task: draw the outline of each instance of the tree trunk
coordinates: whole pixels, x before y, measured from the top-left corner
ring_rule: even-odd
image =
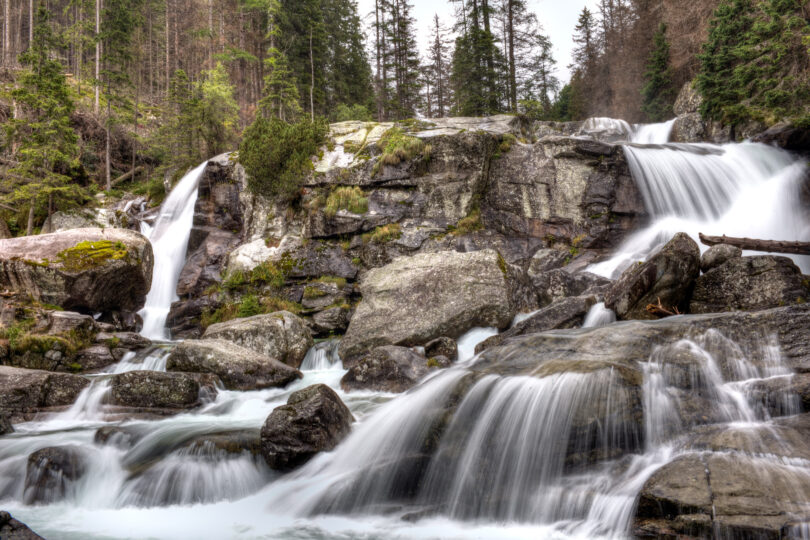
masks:
[[[311,74],[310,97],[310,106],[311,120],[314,124],[315,117],[314,112],[314,88],[315,84],[314,77],[314,63],[313,40],[313,31],[312,27],[310,28],[309,45]]]
[[[34,19],[34,15],[33,0],[29,0],[29,48],[33,43],[33,37]]]
[[[10,4],[11,0],[4,0],[4,14],[3,37],[3,64],[6,66],[10,66],[12,62],[11,61],[10,34],[11,29],[10,22]]]
[[[28,217],[26,232],[26,236],[31,236],[33,233],[34,224],[35,204],[35,199],[32,198],[30,202]]]
[[[516,76],[515,51],[514,24],[513,0],[507,0],[507,25],[508,47],[509,79],[510,101],[510,106],[513,112],[517,112],[517,99]]]
[[[168,97],[170,90],[170,82],[171,78],[170,67],[170,15],[169,0],[165,0],[165,55],[166,53],[165,62],[165,74],[166,94]]]
[[[721,244],[728,244],[746,250],[803,255],[810,255],[810,242],[801,242],[762,240],[745,238],[738,238],[723,236],[707,236],[700,232],[699,236],[702,243],[709,246]]]
[[[100,73],[101,51],[100,28],[101,18],[102,0],[96,0],[95,27],[95,38],[96,42],[95,47],[95,71],[94,94],[94,112],[97,116],[99,113],[100,87]]]
[[[111,183],[111,144],[110,137],[111,131],[110,127],[111,117],[111,100],[109,96],[111,89],[108,81],[108,88],[107,111],[105,126],[106,141],[105,146],[105,169],[106,189],[110,190],[112,186]]]

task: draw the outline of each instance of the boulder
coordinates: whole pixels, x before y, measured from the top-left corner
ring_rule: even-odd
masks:
[[[294,368],[299,368],[307,352],[313,345],[313,340],[305,322],[294,314],[284,311],[274,313],[235,319],[226,322],[214,324],[208,327],[203,335],[203,339],[214,339],[228,341],[288,365]]]
[[[4,540],[45,540],[35,533],[24,524],[12,517],[8,512],[0,511],[0,537]]]
[[[425,355],[428,358],[432,358],[442,356],[446,358],[451,362],[455,361],[458,357],[458,349],[457,342],[453,339],[444,336],[431,341],[424,345]]]
[[[808,299],[810,292],[798,267],[788,257],[766,256],[732,258],[705,273],[697,279],[690,305],[691,313],[708,313],[739,310],[748,311],[765,309],[797,303]]]
[[[516,311],[510,300],[514,283],[508,276],[506,264],[496,251],[485,250],[471,253],[444,252],[420,254],[412,257],[400,257],[390,264],[367,272],[360,286],[363,298],[351,320],[348,330],[340,345],[340,354],[344,361],[359,356],[379,346],[388,345],[416,346],[442,336],[456,338],[474,327],[508,327]]]
[[[705,273],[714,268],[721,265],[731,259],[742,257],[742,250],[738,247],[725,244],[720,244],[711,247],[701,255],[701,271]]]
[[[274,470],[289,470],[304,464],[319,452],[332,450],[349,433],[353,419],[352,414],[334,391],[326,385],[317,384],[291,394],[286,404],[273,410],[266,420],[261,431],[261,451],[268,465]]]
[[[528,270],[529,276],[534,277],[548,271],[557,269],[566,265],[566,262],[570,260],[571,255],[568,251],[555,249],[539,249],[532,257],[529,263]]]
[[[348,327],[350,322],[352,310],[345,307],[334,307],[315,313],[312,317],[312,327],[315,332],[321,335],[331,335],[344,333]]]
[[[0,436],[15,432],[13,426],[10,420],[6,414],[0,412]]]
[[[418,383],[429,371],[429,360],[421,355],[408,348],[396,346],[385,346],[376,348],[358,359],[346,364],[348,371],[341,380],[341,387],[346,391],[363,389],[397,393],[403,392]]]
[[[596,296],[579,296],[568,298],[563,298],[540,310],[506,331],[491,337],[478,344],[475,349],[476,354],[488,348],[502,344],[511,337],[536,333],[557,329],[575,328],[581,326],[589,310],[597,301]]]
[[[162,409],[187,409],[199,405],[200,384],[192,377],[184,373],[168,373],[153,371],[132,371],[111,376],[110,402],[115,405],[143,409],[153,408]]]
[[[615,311],[619,319],[654,319],[655,316],[647,312],[646,306],[660,302],[667,308],[677,308],[685,313],[688,303],[689,296],[700,271],[700,252],[696,243],[686,233],[678,233],[675,237],[647,260],[631,266],[622,275],[605,293],[605,301],[606,307]]]
[[[78,446],[59,446],[44,448],[33,453],[28,457],[23,498],[26,504],[47,504],[63,500],[70,495],[71,490],[87,469],[86,457]]]
[[[566,298],[587,295],[595,295],[601,297],[611,285],[612,281],[603,277],[587,272],[571,272],[566,269],[555,269],[531,276],[533,286],[537,296],[537,303],[542,307]]]
[[[109,347],[105,344],[96,344],[79,351],[76,357],[72,362],[71,367],[75,370],[88,371],[99,370],[115,363],[116,361]]]
[[[672,130],[670,138],[672,142],[681,143],[696,143],[703,142],[708,138],[710,129],[699,113],[695,112],[681,115],[676,118]]]
[[[244,391],[283,386],[303,376],[298,370],[269,357],[227,341],[219,339],[207,339],[203,340],[188,340],[177,345],[172,351],[167,360],[167,371],[174,371],[200,373],[211,373],[217,375],[227,389]]]
[[[131,426],[103,426],[96,431],[94,435],[94,443],[103,446],[110,445],[122,449],[129,449],[144,436],[143,432]]]
[[[45,371],[0,366],[0,410],[11,414],[33,412],[52,407],[67,406],[73,404],[81,392],[90,382],[83,377],[64,373],[53,373]]]
[[[75,312],[63,311],[54,311],[48,313],[47,317],[48,321],[48,334],[55,335],[61,335],[73,331],[82,333],[86,335],[92,333],[95,326],[95,322],[92,316]]]
[[[145,237],[133,231],[118,229],[76,229],[57,233],[0,240],[0,286],[28,295],[40,302],[60,306],[64,309],[94,312],[122,309],[136,311],[142,307],[151,285],[153,258],[151,245]]]
[[[757,142],[774,145],[790,151],[801,152],[806,152],[810,151],[810,129],[803,127],[798,127],[788,123],[780,123],[751,138],[753,142]]]
[[[133,332],[100,332],[95,339],[97,343],[104,343],[113,348],[123,348],[133,350],[137,350],[144,349],[151,346],[152,342],[147,338]]]

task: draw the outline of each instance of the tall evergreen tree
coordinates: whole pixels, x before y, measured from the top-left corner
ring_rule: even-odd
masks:
[[[441,22],[437,14],[435,14],[431,30],[431,40],[428,55],[428,77],[432,84],[436,107],[435,111],[437,117],[444,117],[447,113],[450,100],[450,89],[449,70],[450,64],[448,31]]]
[[[675,97],[675,91],[673,86],[670,65],[670,46],[666,37],[667,26],[661,23],[654,37],[653,48],[648,59],[645,75],[646,83],[641,91],[642,97],[642,110],[652,122],[659,122],[669,119],[673,113],[673,105]]]
[[[267,15],[268,19],[268,36],[270,44],[265,61],[264,96],[259,104],[266,118],[275,117],[283,121],[295,121],[302,112],[300,101],[300,95],[295,76],[290,68],[286,54],[280,50],[278,44],[281,34],[279,19],[281,12],[281,4],[276,0],[269,0]]]

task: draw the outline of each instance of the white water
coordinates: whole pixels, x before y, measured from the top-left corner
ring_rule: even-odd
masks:
[[[672,130],[676,120],[673,119],[667,122],[655,124],[648,124],[636,125],[630,139],[631,142],[642,144],[664,144],[669,142]]]
[[[154,256],[154,268],[151,288],[147,296],[145,307],[139,313],[143,320],[142,335],[153,340],[166,340],[170,338],[165,327],[166,320],[172,303],[178,299],[176,292],[178,279],[185,263],[185,255],[192,226],[199,181],[207,164],[207,160],[185,175],[169,195],[161,207],[160,213],[153,226],[142,224],[142,233],[147,236],[152,244]]]
[[[607,308],[603,301],[593,305],[586,316],[582,326],[585,328],[596,328],[606,326],[616,321],[616,313],[612,310]]]

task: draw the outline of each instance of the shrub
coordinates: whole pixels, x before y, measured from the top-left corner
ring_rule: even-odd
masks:
[[[372,116],[367,107],[359,104],[355,104],[351,106],[344,104],[339,104],[336,108],[333,117],[333,122],[356,121],[372,121]]]
[[[373,231],[362,236],[364,243],[377,243],[381,244],[390,242],[401,237],[401,226],[397,223],[393,223],[388,225],[378,227]]]
[[[311,157],[317,154],[319,148],[326,140],[328,126],[322,119],[315,122],[304,121],[294,124],[289,124],[280,120],[259,117],[245,130],[239,150],[239,159],[248,174],[248,187],[254,193],[270,197],[293,198],[300,188],[306,174],[312,167]]]
[[[264,311],[255,295],[248,295],[243,297],[238,307],[237,314],[238,318],[244,318],[249,317],[263,313]]]
[[[454,228],[451,228],[451,233],[455,236],[462,236],[483,229],[483,225],[481,221],[480,209],[476,207],[470,213],[467,217],[461,219]]]
[[[365,214],[368,210],[368,199],[360,188],[356,186],[339,186],[332,190],[326,202],[324,214],[330,217],[334,216],[339,210],[347,210],[352,213],[357,214]]]

